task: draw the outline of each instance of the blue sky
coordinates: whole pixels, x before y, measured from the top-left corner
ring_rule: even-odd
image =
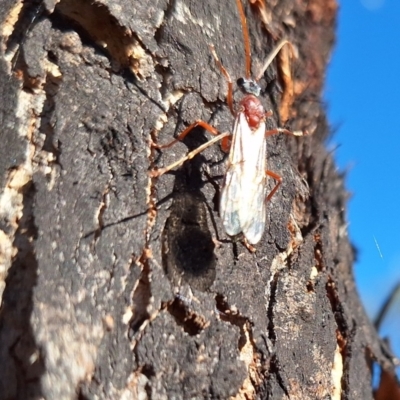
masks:
[[[374,317],[393,286],[400,281],[400,154],[400,124],[397,120],[400,112],[400,0],[338,0],[340,5],[336,44],[329,69],[325,89],[325,95],[331,127],[336,131],[329,143],[331,149],[338,145],[335,156],[339,168],[347,172],[346,187],[353,194],[348,204],[348,217],[350,237],[359,252],[355,273],[358,289],[369,315]],[[397,318],[397,332],[400,332],[400,300],[383,328],[383,333],[393,333],[395,317]],[[398,356],[400,355],[400,336],[391,339]]]

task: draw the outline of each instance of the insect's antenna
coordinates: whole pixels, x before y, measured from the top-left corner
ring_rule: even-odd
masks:
[[[267,57],[261,70],[255,80],[258,81],[263,75],[266,70],[277,55],[284,45],[289,45],[293,54],[294,52],[292,44],[288,40],[284,39],[281,39],[271,52]]]
[[[229,107],[232,114],[232,115],[236,115],[233,107],[233,84],[230,76],[228,72],[224,67],[220,61],[215,51],[214,45],[210,45],[210,50],[214,58],[217,65],[222,73],[225,77],[227,81],[228,85],[227,102]]]
[[[245,55],[245,75],[246,79],[250,79],[251,71],[251,60],[250,41],[249,36],[246,19],[243,8],[241,0],[236,0],[237,5],[241,22],[243,36]]]

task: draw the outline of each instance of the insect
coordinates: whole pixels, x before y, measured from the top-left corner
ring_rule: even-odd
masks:
[[[278,42],[265,61],[261,71],[255,79],[251,79],[251,59],[249,35],[245,16],[241,0],[236,0],[242,27],[246,65],[245,66],[245,77],[237,79],[237,85],[244,94],[235,111],[233,103],[233,84],[229,74],[220,61],[212,44],[210,49],[217,65],[227,81],[228,86],[227,103],[231,113],[235,117],[232,134],[228,132],[221,133],[214,127],[202,120],[198,120],[181,132],[176,139],[165,145],[154,145],[161,150],[171,146],[185,137],[190,131],[199,126],[216,136],[184,157],[164,168],[157,169],[150,172],[151,177],[160,176],[185,162],[220,140],[222,150],[228,150],[230,141],[230,148],[226,173],[222,187],[219,206],[220,214],[225,231],[229,236],[234,236],[242,232],[250,245],[258,243],[264,231],[266,222],[266,204],[277,191],[282,182],[282,177],[266,168],[266,137],[279,133],[301,136],[306,133],[301,131],[292,132],[282,127],[266,131],[266,119],[272,115],[272,111],[266,111],[258,98],[262,89],[257,82],[285,44],[291,46],[290,42],[284,39]],[[266,196],[266,176],[272,177],[276,182],[275,188]]]

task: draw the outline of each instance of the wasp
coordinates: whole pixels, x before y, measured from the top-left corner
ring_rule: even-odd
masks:
[[[266,150],[266,138],[274,134],[283,133],[295,136],[303,136],[307,132],[299,131],[292,132],[284,128],[266,129],[266,119],[272,116],[272,112],[265,110],[259,98],[261,88],[258,82],[268,67],[285,44],[292,47],[291,43],[287,40],[283,39],[278,42],[266,59],[260,73],[255,79],[251,78],[251,61],[250,42],[246,19],[241,0],[236,0],[242,27],[246,65],[245,70],[245,77],[237,79],[237,85],[244,95],[235,109],[233,102],[233,82],[229,74],[220,61],[212,44],[210,49],[217,65],[227,81],[228,89],[226,100],[234,119],[232,134],[228,132],[221,133],[213,126],[202,120],[197,120],[183,131],[171,142],[165,145],[154,145],[161,150],[171,146],[185,137],[190,131],[199,126],[210,132],[215,137],[189,153],[184,157],[166,167],[154,170],[149,173],[153,177],[157,177],[179,166],[216,142],[221,141],[222,150],[229,151],[226,172],[222,186],[219,206],[220,216],[227,235],[234,236],[242,232],[249,244],[253,245],[259,242],[265,229],[266,219],[266,204],[277,191],[282,182],[281,176],[274,172],[267,169]],[[270,193],[266,196],[266,186],[267,176],[272,177],[277,183]]]

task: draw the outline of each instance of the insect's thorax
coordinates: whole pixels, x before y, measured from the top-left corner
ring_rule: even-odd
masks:
[[[247,94],[239,103],[239,108],[245,115],[247,121],[251,129],[257,129],[262,121],[265,119],[265,111],[263,106],[260,101],[255,95],[251,94]]]

